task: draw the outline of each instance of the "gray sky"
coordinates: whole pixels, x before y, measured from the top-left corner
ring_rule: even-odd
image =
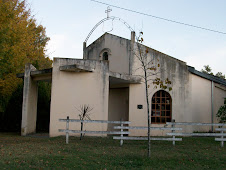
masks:
[[[143,31],[144,44],[157,50],[181,60],[194,67],[198,70],[202,69],[204,65],[210,65],[214,73],[219,71],[226,74],[226,34],[221,34],[207,31],[173,23],[142,15],[111,7],[112,11],[109,16],[120,17],[128,23],[136,32]],[[102,19],[106,17],[106,13],[107,5],[103,5],[89,0],[28,0],[33,14],[37,20],[37,24],[42,24],[46,29],[47,35],[51,39],[48,45],[47,55],[51,58],[55,57],[76,58],[82,58],[82,49],[83,43],[92,28]],[[99,0],[99,1],[144,13],[160,17],[190,24],[215,30],[222,32],[226,32],[226,0],[220,0],[162,0]],[[87,43],[88,45],[107,31],[113,29],[110,33],[129,39],[130,39],[130,31],[125,25],[118,21],[109,21],[99,26],[91,36]]]

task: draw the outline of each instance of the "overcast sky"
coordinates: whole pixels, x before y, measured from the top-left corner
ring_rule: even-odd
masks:
[[[221,34],[173,23],[119,9],[111,7],[112,11],[109,15],[121,18],[127,22],[136,32],[144,31],[144,44],[148,46],[185,62],[189,65],[194,67],[198,70],[202,69],[204,65],[210,65],[214,73],[219,72],[226,74],[226,34]],[[99,21],[107,16],[105,12],[108,6],[88,0],[28,0],[33,14],[37,20],[37,24],[42,24],[46,29],[47,35],[51,39],[48,45],[47,55],[51,58],[55,57],[72,58],[82,58],[82,51],[83,43],[91,30]],[[226,33],[226,0],[157,0],[98,0],[101,2],[107,3],[124,8],[164,18],[215,30]],[[114,29],[109,33],[130,39],[130,31],[125,25],[118,21],[107,21],[96,29],[88,41],[88,45],[107,31]]]

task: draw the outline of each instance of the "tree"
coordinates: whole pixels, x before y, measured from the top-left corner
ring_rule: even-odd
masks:
[[[88,105],[84,104],[85,105],[81,105],[79,109],[76,109],[80,112],[79,117],[81,121],[82,119],[82,121],[87,119],[90,120],[91,120],[90,115],[89,117],[89,113],[94,109],[92,108]],[[83,131],[83,122],[81,122],[81,131]],[[83,136],[81,132],[80,136],[80,140],[81,140]]]
[[[216,116],[219,120],[220,123],[226,123],[226,97],[224,100],[224,105],[220,107],[217,114],[216,115]]]
[[[143,81],[141,81],[145,84],[145,88],[146,102],[147,107],[148,127],[148,156],[149,158],[151,153],[150,150],[150,144],[151,146],[150,137],[150,124],[151,126],[150,115],[149,96],[150,93],[149,90],[151,82],[154,86],[154,88],[157,88],[158,86],[162,89],[166,89],[171,90],[173,89],[167,85],[171,85],[171,81],[167,78],[166,80],[161,80],[158,76],[160,67],[160,63],[156,63],[153,61],[155,61],[155,57],[153,54],[153,57],[149,56],[148,58],[149,49],[146,47],[142,45],[142,44],[144,40],[142,36],[143,36],[143,32],[141,32],[140,31],[139,36],[136,37],[137,44],[136,42],[136,49],[132,52],[134,52],[134,54],[139,61],[140,62],[140,66],[134,71],[141,70],[141,74],[137,75],[137,76],[141,77]],[[158,59],[156,60],[159,62]]]
[[[208,74],[213,75],[211,67],[208,65],[204,65],[204,69],[201,70],[201,72]]]
[[[204,69],[201,70],[201,72],[212,75],[214,75],[212,71],[211,67],[208,65],[204,65]],[[217,72],[215,75],[216,76],[220,78],[225,79],[225,75],[221,72]]]
[[[12,95],[22,81],[21,79],[16,78],[16,74],[19,73],[24,72],[24,65],[27,63],[32,63],[37,69],[41,69],[51,67],[52,62],[45,54],[46,49],[45,48],[49,39],[46,35],[45,28],[41,25],[37,25],[33,15],[32,17],[30,10],[27,6],[26,0],[0,0],[0,113],[4,113],[6,110],[9,101]]]
[[[221,72],[218,72],[214,75],[223,79],[225,79],[225,75]]]

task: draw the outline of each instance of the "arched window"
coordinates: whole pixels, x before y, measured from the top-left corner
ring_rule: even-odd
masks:
[[[103,60],[108,60],[108,52],[104,52],[103,55]]]
[[[171,97],[169,93],[163,90],[160,90],[155,93],[152,98],[152,106],[151,119],[151,123],[161,124],[165,124],[167,122],[171,122],[172,110],[172,101]]]
[[[100,56],[100,60],[109,60],[109,59],[111,55],[111,50],[107,48],[104,48],[100,53],[99,58]]]

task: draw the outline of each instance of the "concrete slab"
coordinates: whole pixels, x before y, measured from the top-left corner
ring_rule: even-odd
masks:
[[[51,81],[52,77],[52,68],[47,68],[49,69],[38,70],[30,71],[30,75],[32,78],[32,80],[37,81]],[[16,75],[18,76],[16,77],[20,78],[24,78],[24,73],[20,73]]]
[[[73,64],[75,65],[70,65],[60,66],[59,70],[62,71],[77,72],[93,72],[95,69],[90,66],[81,65]]]
[[[133,84],[140,84],[141,82],[141,78],[136,76],[129,75],[113,72],[111,72],[110,70],[109,74],[110,80],[114,81],[114,80],[119,82]]]

